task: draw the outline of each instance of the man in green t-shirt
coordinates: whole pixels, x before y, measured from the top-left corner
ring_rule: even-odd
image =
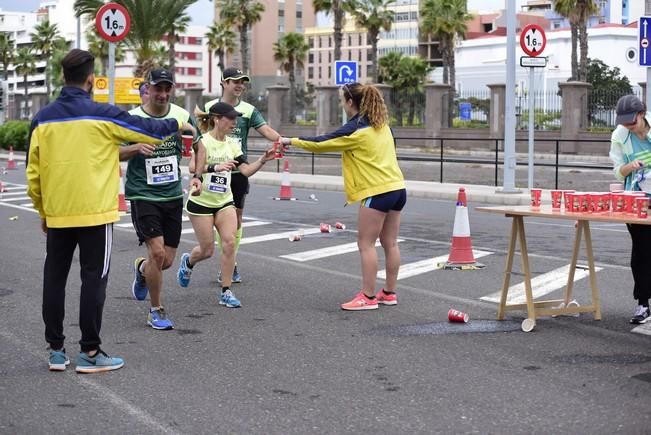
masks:
[[[131,217],[140,242],[147,244],[148,258],[137,258],[134,263],[134,280],[132,286],[132,295],[138,300],[144,300],[149,292],[151,305],[146,323],[156,330],[168,330],[174,328],[161,303],[162,281],[162,271],[172,266],[180,239],[182,227],[183,197],[180,166],[183,143],[179,135],[168,136],[158,147],[143,143],[132,144],[122,147],[120,153],[120,160],[128,160],[125,188],[126,199],[131,201]],[[149,101],[129,112],[142,117],[162,119],[173,118],[195,125],[188,111],[170,102],[174,84],[173,74],[165,69],[155,69],[150,72],[147,81]],[[205,148],[195,137],[193,147],[197,157],[197,170],[191,181],[191,190],[195,195],[201,192],[202,171],[205,161]]]
[[[280,134],[269,126],[259,110],[252,105],[240,99],[246,89],[246,84],[250,82],[249,76],[237,68],[230,67],[223,70],[221,83],[223,96],[205,103],[204,111],[209,112],[211,106],[219,101],[229,104],[242,114],[237,120],[237,124],[233,131],[232,136],[237,139],[241,147],[244,159],[248,159],[248,148],[247,144],[249,129],[254,128],[264,137],[270,141],[275,141],[280,138]],[[236,169],[232,171],[231,185],[238,222],[235,245],[235,255],[237,252],[242,235],[242,220],[245,198],[249,191],[249,183],[248,179]],[[231,282],[238,283],[242,281],[236,264]]]

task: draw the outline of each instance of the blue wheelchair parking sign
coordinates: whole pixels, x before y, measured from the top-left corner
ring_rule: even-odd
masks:
[[[357,61],[343,61],[339,60],[335,62],[335,85],[339,86],[344,85],[349,83],[353,83],[357,81]]]

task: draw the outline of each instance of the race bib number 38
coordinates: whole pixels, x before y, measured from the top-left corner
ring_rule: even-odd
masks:
[[[231,173],[228,170],[223,172],[218,172],[210,175],[208,182],[208,190],[212,192],[219,193],[224,193],[228,191],[230,184]]]
[[[145,161],[147,176],[147,183],[150,185],[155,185],[178,181],[178,164],[176,156],[169,156],[167,157],[153,158],[147,159]]]

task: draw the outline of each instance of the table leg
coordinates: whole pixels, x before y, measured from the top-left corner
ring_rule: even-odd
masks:
[[[497,313],[497,320],[503,320],[504,318],[505,307],[509,288],[516,242],[518,233],[517,230],[518,227],[516,221],[517,217],[513,216],[509,246],[507,253],[507,255],[504,272],[503,285],[501,291],[500,300]]]
[[[586,255],[587,257],[589,272],[589,276],[592,293],[592,303],[594,307],[594,316],[595,320],[601,320],[600,293],[596,281],[596,273],[595,269],[593,251],[589,221],[582,221],[583,225],[583,230],[585,234]]]
[[[572,295],[574,280],[575,272],[577,264],[580,249],[581,241],[581,234],[583,230],[583,226],[582,223],[587,221],[578,221],[577,223],[571,261],[569,269],[567,285],[565,290],[564,303],[566,307],[571,299]]]
[[[531,330],[535,327],[536,313],[532,291],[531,280],[531,276],[528,258],[528,254],[523,217],[521,215],[513,218],[517,221],[522,267],[523,271],[525,288],[527,311],[530,326],[527,332]]]

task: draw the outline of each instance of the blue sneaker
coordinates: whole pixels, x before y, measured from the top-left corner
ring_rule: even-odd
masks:
[[[237,267],[237,265],[235,265],[234,270],[232,277],[232,283],[241,283],[242,281],[241,275],[239,273]],[[220,285],[222,281],[222,277],[221,270],[218,275],[217,281]]]
[[[168,319],[165,311],[163,307],[159,307],[158,309],[152,310],[150,308],[147,324],[154,329],[159,330],[170,330],[174,328],[173,323]]]
[[[190,254],[184,253],[181,258],[179,268],[177,275],[177,280],[180,286],[185,288],[189,286],[192,271],[188,265],[190,257]]]
[[[237,265],[235,265],[234,270],[232,277],[232,282],[235,283],[241,283],[242,281],[242,279],[240,274],[238,271]]]
[[[123,359],[116,357],[109,357],[105,352],[100,349],[97,352],[92,358],[88,353],[80,352],[77,359],[76,373],[96,373],[115,370],[123,367],[124,363]]]
[[[49,356],[49,363],[48,361],[50,371],[65,371],[66,366],[70,364],[70,360],[67,356],[64,349],[56,350],[50,349]]]
[[[223,292],[222,292],[219,298],[219,303],[220,305],[224,305],[229,308],[237,308],[241,307],[241,302],[235,297],[230,289]]]
[[[140,271],[140,267],[145,258],[139,256],[134,262],[134,280],[132,284],[132,291],[133,297],[137,300],[141,301],[146,299],[148,293],[148,289],[145,283],[145,279]]]

